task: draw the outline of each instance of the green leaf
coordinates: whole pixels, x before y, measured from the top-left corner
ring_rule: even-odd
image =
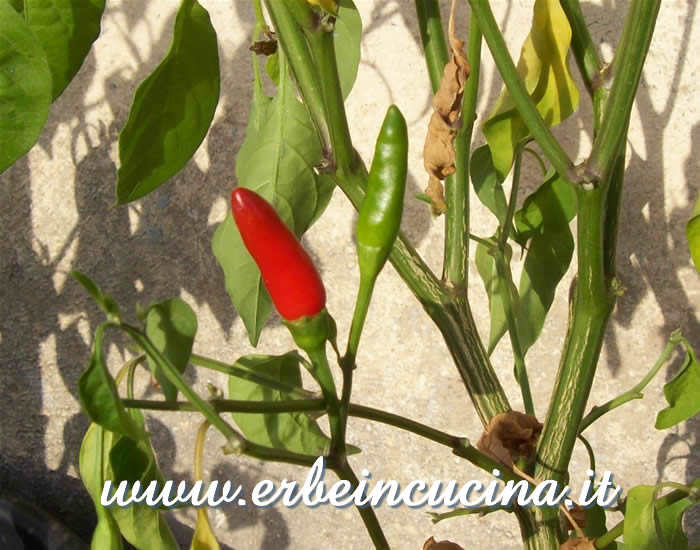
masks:
[[[149,308],[146,318],[145,327],[146,334],[156,348],[182,373],[189,362],[198,325],[196,315],[187,303],[179,298],[173,298],[154,305]],[[167,401],[176,401],[178,391],[167,375],[153,358],[148,356],[148,363],[153,375],[161,387]]]
[[[265,68],[266,72],[271,80],[276,84],[279,85],[280,81],[279,53],[280,52],[276,52],[268,56]]]
[[[657,416],[655,427],[660,430],[674,426],[696,415],[700,410],[700,400],[698,396],[700,392],[700,368],[694,351],[690,346],[686,345],[687,354],[683,366],[677,375],[664,386],[664,394],[669,405],[666,409],[661,410]]]
[[[623,539],[625,544],[636,550],[674,550],[666,545],[660,535],[657,515],[654,504],[654,499],[656,492],[656,486],[641,485],[630,490],[627,496]]]
[[[207,510],[204,508],[197,508],[197,520],[194,535],[191,543],[190,550],[219,550],[220,546],[214,534],[209,521]]]
[[[478,198],[497,218],[501,227],[505,223],[505,219],[507,212],[507,200],[502,185],[503,181],[499,176],[493,165],[493,161],[489,147],[485,145],[476,149],[472,154],[470,162],[470,172],[472,183]]]
[[[119,397],[116,385],[103,359],[102,348],[104,325],[100,325],[95,334],[94,350],[88,367],[81,376],[79,380],[79,397],[83,410],[93,422],[113,432],[126,435],[134,439],[142,439],[148,436],[129,416]]]
[[[531,30],[523,45],[517,67],[527,90],[534,102],[538,111],[547,125],[552,126],[558,124],[574,112],[578,105],[579,93],[568,69],[567,56],[571,39],[571,29],[567,18],[558,0],[536,0]],[[483,130],[493,157],[494,166],[503,180],[512,166],[517,146],[531,135],[530,134],[505,86],[490,117],[484,125]]]
[[[89,427],[82,441],[79,456],[79,473],[84,485],[92,499],[94,504],[98,521],[92,537],[91,550],[119,550],[123,548],[121,535],[117,524],[112,515],[110,510],[102,506],[100,499],[105,480],[105,466],[107,462],[106,450],[108,451],[113,436],[112,432],[106,431],[100,426],[93,423]]]
[[[157,68],[137,89],[126,125],[121,133],[119,141],[120,163],[116,192],[118,204],[124,204],[147,195],[182,169],[200,146],[211,124],[219,98],[220,82],[217,38],[208,13],[196,0],[182,0],[175,22],[173,41],[167,55]]]
[[[661,535],[669,547],[674,550],[687,550],[689,545],[688,539],[683,531],[682,524],[683,515],[688,508],[695,504],[688,498],[683,498],[657,511],[658,523],[660,529]]]
[[[523,354],[534,344],[541,332],[548,312],[553,302],[557,286],[569,268],[574,249],[574,240],[569,225],[576,213],[577,201],[575,190],[555,173],[552,173],[540,187],[525,200],[522,209],[516,213],[514,219],[517,230],[517,239],[523,247],[530,240],[521,276],[518,293],[520,297],[517,320],[518,332]]]
[[[178,550],[179,548],[161,510],[148,506],[144,502],[124,508],[117,506],[111,508],[112,514],[124,538],[138,550]],[[150,441],[135,441],[129,438],[124,437],[112,440],[112,446],[109,452],[109,469],[106,477],[117,484],[125,479],[131,484],[139,480],[143,491],[152,481],[157,481],[159,489],[163,487],[164,481],[163,476],[158,468]],[[132,416],[140,418],[140,427],[144,427],[143,418],[139,410],[131,409]]]
[[[698,200],[695,205],[691,219],[688,222],[686,228],[686,235],[692,260],[697,270],[700,271],[700,200]]]
[[[606,514],[604,509],[598,505],[594,505],[586,509],[585,518],[585,526],[583,530],[587,538],[592,539],[600,536],[607,532],[606,525]]]
[[[99,516],[101,508],[109,513],[112,520],[129,543],[139,550],[175,550],[179,548],[160,509],[150,507],[144,503],[135,504],[125,509],[115,505],[106,511],[99,502],[105,480],[111,480],[114,486],[125,480],[131,484],[140,480],[142,490],[155,480],[159,485],[158,490],[163,488],[164,478],[157,465],[149,439],[137,441],[104,430],[99,426],[91,424],[83,440],[80,455],[80,474],[84,484],[93,498]],[[145,430],[142,412],[136,409],[130,409],[129,413],[133,421],[141,430]],[[98,437],[102,442],[102,457],[96,450],[99,444]],[[102,464],[102,472],[98,469]]]
[[[306,109],[296,98],[291,82],[285,77],[273,100],[256,93],[251,110],[247,134],[236,159],[236,173],[239,186],[253,189],[272,204],[286,224],[300,237],[322,213],[330,200],[334,185],[330,178],[318,176],[314,168],[321,160],[322,154],[319,142]],[[263,284],[259,269],[245,247],[229,210],[225,221],[216,230],[212,243],[214,253],[225,274],[226,288],[246,327],[251,344],[255,346],[272,308],[271,300]],[[284,62],[281,74],[287,74]]]
[[[70,273],[85,289],[88,293],[95,301],[99,307],[108,317],[111,321],[120,322],[121,316],[118,306],[111,296],[105,295],[101,290],[97,284],[84,274],[75,270]]]
[[[39,40],[47,57],[52,77],[52,99],[56,100],[77,73],[94,42],[100,34],[101,19],[105,6],[105,0],[24,0],[27,23]]]
[[[362,21],[353,0],[338,0],[338,9],[333,36],[335,53],[339,77],[343,98],[347,98],[352,88],[356,78],[360,62],[361,52]]]
[[[327,450],[330,440],[306,413],[297,413],[264,414],[256,413],[232,413],[234,420],[246,438],[258,444],[309,455],[320,456]],[[239,358],[235,365],[272,379],[294,386],[302,386],[298,352],[290,352],[280,356],[260,355],[250,355]],[[239,378],[229,377],[229,399],[257,401],[275,401],[291,399],[289,394]]]
[[[51,74],[47,60],[41,44],[19,13],[7,2],[3,0],[0,4],[0,174],[4,171],[35,144],[47,119],[52,98],[51,91],[52,87]]]
[[[497,269],[495,257],[489,253],[489,248],[480,242],[476,247],[475,260],[478,271],[484,283],[489,301],[490,311],[490,331],[488,347],[488,354],[492,353],[501,337],[506,333],[507,325],[503,296],[506,288],[506,280],[500,277]],[[510,288],[511,296],[511,302],[515,311],[519,301],[517,289],[511,282]],[[508,245],[505,261],[509,264],[513,253]],[[495,237],[493,238],[494,247],[496,245]]]

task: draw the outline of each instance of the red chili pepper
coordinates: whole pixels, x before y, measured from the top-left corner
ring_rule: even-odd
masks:
[[[233,190],[231,200],[233,216],[246,247],[260,269],[264,283],[276,308],[283,319],[290,321],[295,321],[303,317],[316,315],[324,309],[326,298],[325,290],[321,279],[312,261],[295,236],[284,223],[272,206],[259,195],[248,189],[239,187]]]

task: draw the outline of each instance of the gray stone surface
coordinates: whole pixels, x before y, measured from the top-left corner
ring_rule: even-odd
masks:
[[[87,424],[77,401],[77,380],[88,359],[92,332],[102,316],[68,274],[74,268],[91,275],[135,319],[135,306],[179,295],[196,309],[200,326],[194,350],[226,361],[251,351],[244,330],[225,293],[223,277],[210,251],[210,240],[227,207],[227,197],[234,184],[234,158],[244,136],[252,81],[248,45],[254,19],[249,1],[204,0],[219,34],[222,74],[222,97],[212,130],[193,161],[165,187],[129,207],[109,208],[113,205],[118,133],[127,118],[132,93],[167,51],[177,0],[109,1],[102,34],[78,76],[55,105],[38,146],[0,177],[0,398],[0,488],[20,492],[42,504],[87,538],[95,516],[77,475],[78,449]],[[700,38],[695,2],[664,1],[632,120],[618,260],[619,277],[627,288],[613,315],[591,401],[599,404],[636,384],[655,361],[672,329],[680,328],[695,345],[700,345],[696,308],[700,281],[689,260],[683,229],[696,200],[700,171],[698,89]],[[358,361],[354,401],[400,413],[476,441],[481,427],[439,334],[391,268],[386,270],[378,284]],[[356,85],[347,102],[351,131],[360,153],[369,162],[375,134],[388,103],[396,102],[408,118],[411,142],[409,188],[403,229],[433,269],[441,270],[443,222],[433,221],[423,204],[410,198],[426,184],[420,154],[430,112],[430,97],[412,1],[356,0],[364,21],[363,59]],[[664,404],[662,386],[679,365],[679,358],[648,387],[645,397],[599,421],[587,435],[597,451],[598,471],[610,470],[625,488],[666,479],[687,482],[698,476],[698,419],[661,433],[653,429],[655,414]],[[224,547],[242,549],[326,548],[363,549],[371,546],[354,509],[286,509],[279,506],[265,509],[222,507],[210,514]],[[488,481],[486,474],[453,457],[447,450],[378,424],[352,420],[348,434],[365,452],[352,460],[357,470],[367,468],[375,479]],[[336,316],[344,342],[358,280],[352,238],[354,212],[339,191],[324,216],[304,240],[321,266],[328,290],[329,310]],[[449,538],[468,548],[519,549],[518,526],[510,514],[450,520],[433,527],[424,511],[383,507],[376,511],[394,548],[421,548],[426,537]],[[199,418],[189,414],[153,414],[148,418],[166,478],[191,480],[191,450]],[[566,292],[560,291],[541,338],[527,357],[539,417],[544,417],[566,326]],[[209,477],[239,481],[250,490],[259,479],[304,478],[303,469],[222,456],[215,434],[208,446]],[[607,59],[620,30],[627,2],[602,0],[582,6]],[[527,32],[533,0],[491,2],[515,54]],[[590,148],[590,108],[584,96],[580,111],[556,132],[573,158],[583,160]],[[515,408],[521,406],[506,342],[492,356]],[[275,318],[261,338],[258,352],[274,353],[291,349],[290,337]],[[469,286],[475,317],[484,335],[488,330],[488,308],[481,283],[472,265]],[[479,111],[483,121],[501,86],[487,52]],[[185,548],[192,533],[194,512],[175,513],[171,524]],[[588,462],[583,449],[577,448],[570,473],[574,485],[582,483]],[[202,392],[210,382],[224,387],[224,377],[201,370],[189,375]],[[486,236],[494,223],[480,207],[472,215],[473,232]],[[109,363],[114,369],[128,354],[121,339],[109,344]],[[686,525],[694,544],[700,544],[700,516],[690,513]],[[524,178],[535,175],[536,167],[528,159]]]

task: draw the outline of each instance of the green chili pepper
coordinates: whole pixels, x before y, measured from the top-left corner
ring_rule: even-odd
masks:
[[[388,110],[377,139],[374,156],[369,175],[367,193],[361,207],[356,229],[358,257],[361,276],[368,278],[376,278],[386,261],[399,231],[403,208],[403,202],[407,172],[408,139],[406,121],[397,106],[391,105]]]
[[[360,286],[343,366],[353,368],[362,329],[376,279],[388,258],[399,231],[402,214],[407,171],[408,139],[405,119],[397,107],[393,104],[388,110],[378,136],[375,148],[375,152],[369,174],[367,192],[361,207],[356,229],[358,260],[360,271]]]

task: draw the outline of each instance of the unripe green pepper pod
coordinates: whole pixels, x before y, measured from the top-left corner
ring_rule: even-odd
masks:
[[[372,279],[376,277],[386,262],[399,231],[403,208],[403,203],[407,173],[408,139],[406,121],[397,106],[391,105],[388,110],[376,141],[375,152],[368,178],[367,192],[361,207],[356,229],[358,259],[361,276]]]
[[[356,229],[356,236],[360,277],[360,284],[346,353],[342,362],[344,369],[353,370],[360,338],[376,279],[388,258],[399,232],[402,214],[407,172],[408,144],[407,126],[404,118],[397,106],[391,105],[388,110],[376,141],[375,152],[369,174],[366,194],[361,207]]]

